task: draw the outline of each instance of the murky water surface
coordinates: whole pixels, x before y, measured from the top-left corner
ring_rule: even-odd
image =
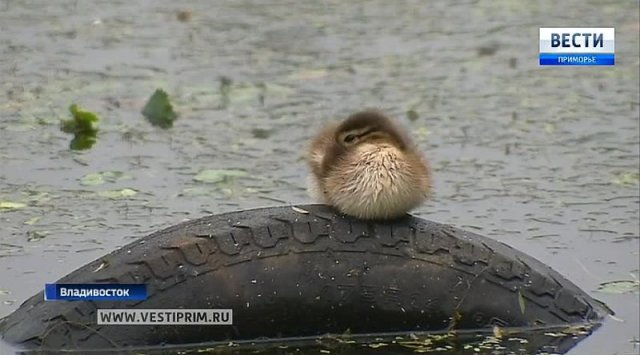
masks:
[[[60,1],[0,1],[0,265],[0,316],[6,315],[47,283],[112,250],[160,228],[210,213],[309,201],[305,191],[306,167],[302,159],[307,141],[323,123],[366,107],[379,107],[405,121],[434,167],[436,195],[415,214],[499,239],[544,261],[618,313],[571,352],[577,354],[638,353],[639,169],[639,9],[636,1],[475,1],[459,2],[317,1],[191,1],[187,7],[170,1]],[[538,67],[538,27],[569,27],[616,27],[616,67]],[[98,141],[90,151],[74,152],[68,149],[70,137],[59,130],[59,119],[68,117],[68,106],[75,103],[102,116]],[[150,126],[139,113],[154,89],[163,88],[171,95],[180,117],[170,131]],[[236,169],[248,174],[212,183],[197,182],[194,177],[205,169]],[[96,180],[94,173],[124,172]],[[179,20],[178,11],[190,11]]]

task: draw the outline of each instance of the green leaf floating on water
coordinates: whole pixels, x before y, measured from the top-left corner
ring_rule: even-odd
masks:
[[[172,104],[170,103],[168,94],[161,89],[157,89],[150,98],[143,109],[142,113],[152,125],[161,127],[165,129],[173,127],[173,121],[177,118],[177,114],[174,112]]]
[[[42,239],[43,239],[51,232],[47,231],[28,231],[27,234],[27,241],[31,242],[32,241],[36,241]]]
[[[61,130],[66,133],[76,134],[91,134],[95,135],[98,131],[97,124],[99,120],[98,116],[91,112],[79,109],[76,104],[72,104],[69,109],[72,115],[71,119],[61,121]]]
[[[20,209],[26,207],[26,204],[17,202],[5,201],[0,201],[0,211],[5,210],[13,210]]]
[[[636,172],[620,172],[622,173],[618,173],[612,181],[612,183],[620,186],[631,185],[636,185],[640,183],[640,175]]]
[[[41,218],[40,216],[35,216],[24,222],[25,225],[33,225],[37,223]]]
[[[201,196],[214,195],[217,191],[217,189],[209,187],[205,187],[197,186],[199,187],[195,187],[187,188],[183,189],[180,195],[178,196],[185,196],[192,197]]]
[[[87,186],[100,185],[104,183],[105,183],[103,176],[101,173],[91,173],[82,177],[80,184],[83,185]]]
[[[240,170],[228,169],[208,169],[200,172],[194,177],[195,182],[196,181],[208,183],[217,183],[225,181],[231,178],[244,177],[248,175],[245,171]]]
[[[100,185],[109,182],[111,183],[116,181],[130,179],[131,177],[123,172],[119,171],[106,171],[102,172],[91,173],[86,175],[81,178],[80,184],[86,186],[91,186]]]
[[[71,119],[61,121],[61,130],[66,133],[73,134],[74,136],[70,143],[70,148],[73,150],[82,150],[91,148],[95,144],[98,131],[97,125],[100,119],[96,114],[78,108],[77,104],[72,104],[69,109],[72,115]]]
[[[91,148],[96,142],[96,137],[92,135],[80,134],[74,137],[70,143],[70,148],[73,150],[85,150]]]
[[[606,293],[615,294],[636,293],[640,293],[640,282],[637,280],[617,280],[603,283],[598,287],[598,291]]]

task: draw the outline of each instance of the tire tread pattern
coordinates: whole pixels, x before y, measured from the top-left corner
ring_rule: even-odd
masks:
[[[579,323],[600,320],[606,312],[600,305],[552,269],[536,260],[499,242],[462,230],[411,216],[389,223],[365,222],[340,215],[324,205],[303,205],[297,207],[309,213],[302,213],[289,207],[267,208],[221,214],[185,222],[152,234],[119,249],[92,262],[62,278],[59,282],[76,283],[104,282],[147,283],[149,297],[153,297],[188,280],[219,269],[259,259],[309,253],[370,253],[418,260],[466,274],[473,279],[494,284],[510,293],[519,293],[528,302],[554,315],[558,323]],[[30,346],[64,346],[77,345],[99,336],[100,326],[95,325],[96,302],[44,302],[42,292],[25,301],[15,312],[0,323],[0,329],[6,342]],[[128,306],[144,305],[144,301],[130,302]],[[118,304],[119,308],[126,308],[128,304]]]

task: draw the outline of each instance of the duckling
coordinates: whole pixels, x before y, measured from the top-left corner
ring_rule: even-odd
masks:
[[[397,218],[419,205],[429,196],[431,188],[431,175],[428,163],[404,130],[391,119],[379,111],[369,110],[353,114],[341,123],[333,123],[324,128],[312,141],[306,158],[312,172],[309,178],[309,191],[312,196],[348,215],[363,219],[382,220]]]

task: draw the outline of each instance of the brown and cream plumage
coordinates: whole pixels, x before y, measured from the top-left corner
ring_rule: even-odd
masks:
[[[404,130],[391,119],[378,111],[370,110],[353,114],[341,123],[330,124],[313,140],[307,157],[312,173],[310,177],[310,191],[313,196],[334,207],[345,214],[364,219],[392,219],[403,215],[423,202],[430,193],[431,183],[430,169],[427,162]]]

